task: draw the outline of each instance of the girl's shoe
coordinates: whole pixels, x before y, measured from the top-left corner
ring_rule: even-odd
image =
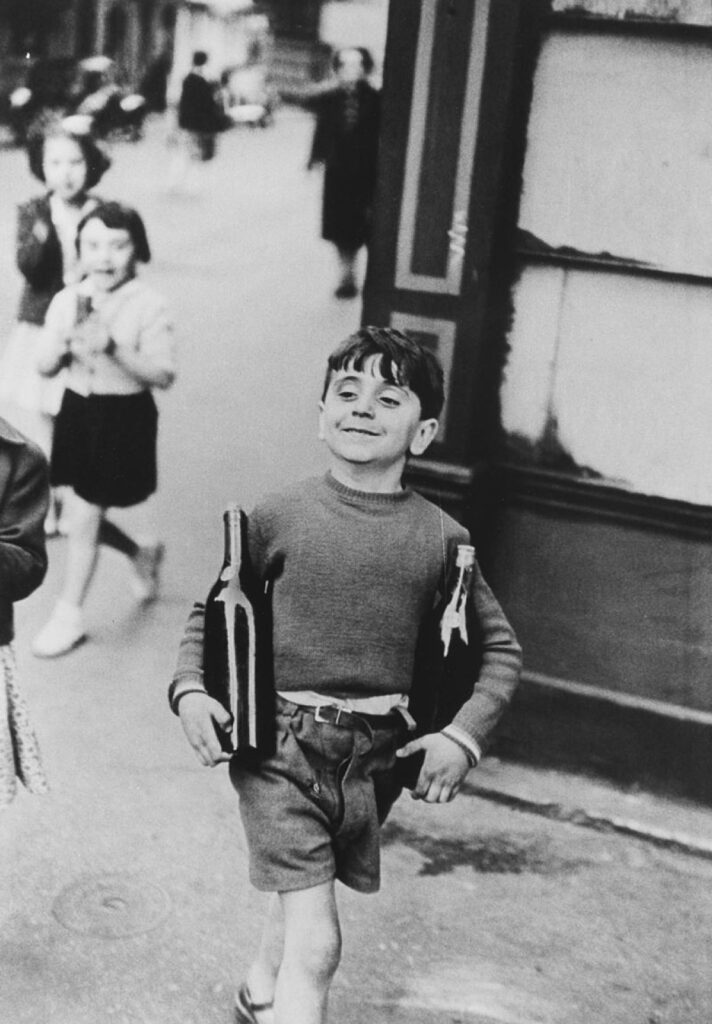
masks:
[[[235,1017],[235,1024],[260,1024],[256,1016],[260,1012],[268,1010],[272,1008],[273,1004],[272,1002],[263,1003],[259,1004],[252,1001],[247,984],[243,983],[236,994]]]
[[[60,601],[56,606],[49,620],[34,640],[31,647],[32,652],[36,657],[50,658],[59,656],[71,651],[86,639],[82,618],[81,609],[72,606]]]

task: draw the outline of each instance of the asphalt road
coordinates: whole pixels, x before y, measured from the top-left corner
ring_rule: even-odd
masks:
[[[181,380],[161,401],[161,488],[151,513],[168,548],[163,597],[144,612],[132,604],[126,567],[118,556],[104,555],[88,606],[89,642],[71,656],[49,663],[31,658],[28,642],[47,614],[60,586],[64,541],[52,540],[50,573],[44,586],[18,608],[18,650],[23,683],[44,752],[52,789],[44,798],[23,793],[0,817],[0,1024],[229,1024],[232,992],[256,943],[262,898],[250,891],[236,803],[224,770],[202,770],[189,751],[164,699],[183,622],[193,597],[204,594],[220,563],[221,507],[231,499],[250,505],[260,492],[321,469],[322,457],[314,431],[325,353],[359,322],[359,302],[339,303],[331,297],[335,274],[330,248],[317,240],[319,179],[304,172],[310,124],[304,115],[284,110],[272,130],[238,130],[225,137],[201,197],[169,195],[166,186],[170,154],[159,122],[139,145],[120,144],[100,193],[134,202],[145,215],[156,259],[144,274],[171,300],[181,341]],[[712,1018],[712,865],[704,860],[508,809],[464,791],[453,804],[432,809],[403,798],[384,832],[383,892],[372,898],[341,892],[345,948],[332,1002],[333,1024],[709,1024]],[[19,291],[11,244],[15,203],[36,191],[19,152],[0,151],[0,327],[8,329]]]

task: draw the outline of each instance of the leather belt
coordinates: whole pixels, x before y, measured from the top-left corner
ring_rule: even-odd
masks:
[[[378,715],[356,712],[333,705],[322,705],[312,708],[307,708],[302,706],[302,710],[313,713],[315,722],[331,724],[343,728],[355,730],[363,730],[364,725],[371,729],[395,728],[406,723],[402,716],[395,711],[385,715]]]

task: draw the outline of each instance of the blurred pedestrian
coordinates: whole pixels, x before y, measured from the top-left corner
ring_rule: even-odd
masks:
[[[333,67],[337,81],[317,88],[303,96],[306,106],[316,112],[316,124],[309,161],[310,168],[320,163],[324,165],[322,209],[322,237],[335,245],[338,254],[340,277],[335,293],[338,298],[352,298],[357,295],[356,262],[359,249],[368,244],[376,182],[380,107],[380,92],[367,80],[374,67],[373,58],[366,48],[355,47],[339,50],[334,56]]]
[[[43,793],[47,788],[35,734],[30,724],[25,703],[18,690],[14,645],[14,602],[24,599],[38,587],[44,578],[47,567],[44,531],[44,522],[49,500],[46,459],[39,448],[4,419],[0,419],[0,806],[8,804],[15,796],[18,778],[31,793]]]
[[[95,571],[101,542],[123,553],[132,562],[134,595],[143,602],[156,598],[163,544],[137,542],[105,517],[108,507],[130,507],[143,502],[155,491],[157,483],[156,450],[158,413],[151,388],[168,388],[175,378],[175,341],[164,298],[136,278],[137,263],[151,260],[144,224],[135,210],[114,202],[100,205],[88,213],[78,227],[79,255],[85,278],[61,291],[53,300],[47,314],[39,362],[40,371],[51,377],[66,366],[66,387],[56,426],[52,452],[51,481],[73,489],[65,579],[61,594],[49,620],[33,642],[33,653],[44,658],[65,654],[85,639],[83,607]]]
[[[152,112],[163,113],[167,108],[167,87],[171,64],[171,58],[167,52],[162,51],[151,60],[141,81],[140,90],[146,101],[147,109]]]
[[[192,60],[192,68],[183,80],[178,108],[178,121],[179,135],[177,141],[176,154],[169,176],[169,189],[196,193],[199,188],[198,173],[201,165],[214,159],[216,152],[216,135],[226,127],[226,115],[219,97],[220,93],[218,84],[209,80],[207,74],[208,56],[205,51],[195,51]]]
[[[50,381],[37,371],[37,353],[46,312],[52,298],[60,289],[78,280],[80,273],[75,243],[77,226],[82,217],[101,201],[89,191],[100,181],[110,164],[109,159],[89,135],[75,133],[59,120],[47,123],[31,134],[28,144],[29,167],[33,175],[46,185],[46,193],[19,205],[17,228],[17,265],[25,280],[19,305],[18,318],[0,362],[0,406],[48,456],[51,449],[53,421],[60,404],[64,385],[61,373]],[[57,521],[56,510],[51,502],[46,526],[49,534],[55,532]]]

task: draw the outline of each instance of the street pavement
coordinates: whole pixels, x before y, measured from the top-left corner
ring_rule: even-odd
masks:
[[[168,193],[170,155],[163,123],[155,120],[142,144],[118,144],[100,194],[132,201],[145,215],[155,256],[144,277],[167,295],[174,311],[181,344],[181,377],[161,404],[161,486],[148,515],[127,518],[147,530],[152,517],[168,549],[161,600],[143,611],[131,601],[128,570],[118,555],[104,553],[87,609],[90,640],[75,653],[51,663],[31,658],[28,643],[49,612],[61,582],[65,541],[51,540],[49,576],[41,589],[17,608],[18,650],[22,681],[45,757],[52,792],[39,798],[23,792],[0,818],[0,1024],[229,1024],[232,993],[255,949],[264,898],[250,890],[236,802],[224,769],[203,770],[190,752],[165,697],[185,616],[194,597],[204,595],[221,562],[221,508],[232,499],[249,506],[261,492],[322,469],[315,417],[325,354],[359,322],[360,303],[334,301],[335,270],[330,248],[318,240],[319,178],[305,171],[311,122],[301,112],[281,110],[271,130],[235,130],[225,137],[199,197]],[[560,773],[537,771],[488,759],[451,805],[430,807],[403,797],[384,830],[383,892],[367,897],[341,890],[344,954],[330,1006],[333,1024],[707,1024],[712,1018],[712,828],[708,811]],[[20,281],[13,267],[14,204],[36,191],[17,150],[0,151],[0,327],[8,331]]]

